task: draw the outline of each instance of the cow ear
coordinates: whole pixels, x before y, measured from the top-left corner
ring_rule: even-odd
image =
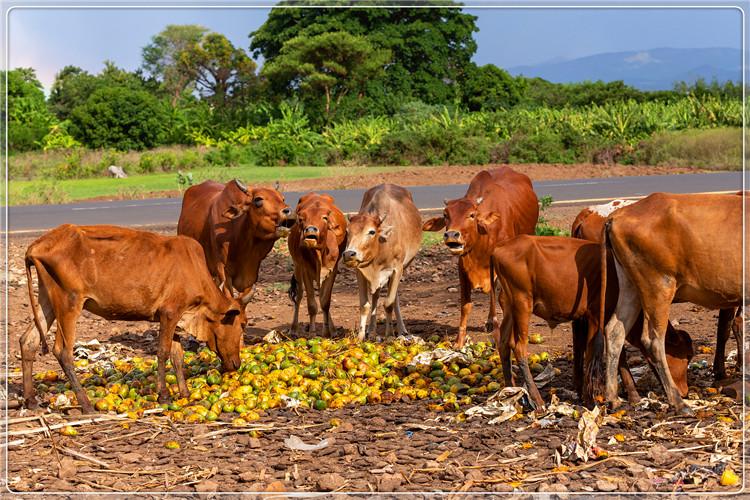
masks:
[[[379,241],[380,243],[384,243],[388,240],[391,235],[393,227],[391,226],[380,226],[379,231]]]
[[[245,210],[239,204],[235,204],[228,207],[222,214],[223,217],[227,219],[234,219],[238,217],[243,214]]]
[[[442,216],[438,216],[432,218],[425,221],[422,227],[422,231],[438,231],[445,228],[445,218]]]
[[[483,235],[488,233],[489,226],[495,222],[500,219],[500,215],[496,213],[478,214],[477,220],[477,224],[478,232]]]

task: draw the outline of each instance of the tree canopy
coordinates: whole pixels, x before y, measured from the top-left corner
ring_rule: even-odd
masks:
[[[478,30],[475,23],[476,17],[462,12],[459,7],[450,6],[439,8],[401,8],[397,9],[359,8],[327,8],[316,9],[294,8],[273,8],[266,22],[257,30],[250,34],[251,42],[250,46],[256,58],[261,56],[270,63],[280,54],[285,43],[297,37],[311,37],[332,32],[345,32],[366,38],[375,49],[384,49],[390,51],[392,59],[381,78],[388,92],[432,104],[451,102],[457,96],[457,82],[462,79],[477,48],[472,34]],[[341,2],[341,5],[356,5],[356,2]],[[283,1],[278,5],[291,4]]]

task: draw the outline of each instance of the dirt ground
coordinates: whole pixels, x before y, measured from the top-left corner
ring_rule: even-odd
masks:
[[[267,411],[249,432],[218,423],[193,425],[173,423],[155,414],[137,420],[113,419],[78,426],[78,436],[70,437],[57,433],[27,433],[42,424],[41,419],[23,419],[34,414],[18,408],[9,411],[10,425],[7,478],[10,490],[39,492],[68,491],[212,492],[217,491],[335,491],[358,492],[385,491],[539,492],[592,491],[736,491],[718,482],[727,465],[741,475],[742,402],[720,395],[724,385],[738,378],[733,362],[728,365],[732,380],[716,386],[711,375],[717,313],[688,304],[674,305],[671,318],[692,335],[697,361],[707,361],[707,367],[690,370],[691,399],[696,400],[696,417],[676,416],[660,404],[666,400],[656,379],[648,372],[637,381],[641,396],[653,391],[656,399],[640,410],[625,404],[625,413],[601,426],[596,445],[608,451],[608,457],[586,462],[566,460],[557,468],[554,452],[578,433],[578,420],[566,416],[547,428],[529,416],[489,426],[487,418],[451,421],[455,414],[430,412],[427,401],[347,407],[328,411],[282,409]],[[458,324],[457,262],[440,246],[424,248],[406,273],[400,289],[402,312],[410,333],[425,337],[436,335],[454,338]],[[285,242],[264,261],[256,294],[250,305],[246,343],[254,342],[271,330],[288,330],[292,308],[286,294],[291,266]],[[31,322],[22,258],[32,236],[10,238],[8,311],[9,399],[12,403],[21,392],[18,338]],[[78,342],[94,339],[119,345],[123,356],[155,356],[156,344],[145,340],[146,332],[156,335],[156,325],[134,322],[109,322],[85,313],[78,323]],[[530,346],[532,354],[548,350],[561,373],[541,392],[547,402],[553,390],[562,402],[578,405],[573,389],[570,328],[566,323],[551,332],[545,322],[533,317],[530,331],[543,334],[544,343]],[[332,313],[340,335],[351,333],[358,318],[355,272],[344,268],[335,284]],[[488,297],[476,293],[470,334],[473,339],[488,339],[481,329],[488,311]],[[557,207],[545,213],[552,223],[567,228],[580,207]],[[317,451],[292,451],[283,442],[293,434],[310,444],[327,438],[329,446]],[[45,414],[46,425],[84,419],[74,408],[68,415]],[[35,371],[60,368],[52,355],[36,358]],[[639,354],[632,349],[628,350],[632,367],[644,365]],[[166,449],[166,441],[179,441],[181,450]],[[709,396],[706,388],[714,385],[720,394]],[[737,348],[731,339],[727,351]],[[300,318],[308,317],[303,306]]]

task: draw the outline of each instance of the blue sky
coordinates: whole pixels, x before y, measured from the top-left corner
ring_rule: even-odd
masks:
[[[535,9],[466,9],[478,17],[479,33],[474,34],[479,46],[474,60],[480,64],[492,63],[504,68],[537,63],[559,58],[573,58],[600,53],[670,47],[674,48],[741,47],[741,12],[733,9],[581,9],[570,10],[555,8]],[[9,67],[33,67],[45,87],[49,88],[57,71],[69,63],[95,73],[102,68],[104,60],[113,60],[118,66],[133,70],[141,64],[141,49],[151,38],[168,24],[199,24],[226,35],[235,45],[247,49],[249,44],[248,34],[262,24],[268,13],[266,9],[32,9],[16,8],[9,14]]]

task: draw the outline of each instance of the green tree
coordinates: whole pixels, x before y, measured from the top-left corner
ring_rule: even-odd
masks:
[[[356,6],[356,1],[344,0],[340,5],[354,5],[354,8],[273,8],[266,22],[257,30],[251,33],[251,49],[256,57],[261,56],[270,63],[279,55],[285,43],[297,37],[313,37],[324,33],[344,31],[356,36],[365,36],[375,49],[390,50],[392,59],[381,79],[388,94],[402,96],[402,101],[411,97],[433,104],[444,104],[453,101],[457,96],[456,82],[461,80],[477,47],[472,35],[477,29],[475,16],[463,13],[458,6],[434,8],[406,8],[376,9]],[[279,4],[292,4],[286,0]],[[272,87],[271,91],[284,91]]]
[[[54,117],[47,107],[42,85],[37,78],[34,70],[30,68],[19,68],[7,72],[8,120],[8,143],[9,151],[13,152],[31,150],[39,147],[39,142],[47,133],[50,127],[55,121]]]
[[[289,90],[297,90],[314,100],[323,99],[326,121],[330,122],[343,98],[349,94],[363,95],[367,81],[383,74],[385,65],[389,62],[390,52],[386,50],[375,50],[365,37],[352,35],[346,32],[330,32],[311,37],[298,37],[290,40],[284,44],[279,55],[265,65],[262,72],[269,80]]]
[[[475,66],[470,68],[463,82],[462,93],[463,104],[471,111],[487,110],[492,111],[503,108],[508,108],[514,106],[520,101],[523,91],[523,82],[513,78],[510,74],[494,65],[490,64],[479,67]]]
[[[184,64],[183,53],[194,50],[208,30],[204,27],[197,25],[168,25],[163,31],[153,37],[151,43],[142,49],[143,69],[162,84],[171,101],[172,106],[176,106],[178,101],[183,94],[192,92],[195,84],[195,69]]]
[[[246,53],[243,49],[234,47],[232,43],[223,35],[218,33],[209,33],[204,35],[200,42],[181,52],[180,57],[181,64],[190,71],[201,94],[217,107],[227,107],[233,98],[238,98],[258,86],[258,78],[256,72],[257,65]]]
[[[90,148],[99,148],[108,147],[120,150],[142,149],[154,147],[162,143],[164,132],[164,124],[168,119],[164,107],[154,96],[143,90],[137,90],[117,85],[116,87],[103,87],[95,91],[84,104],[76,107],[71,114],[71,134],[77,139]]]

